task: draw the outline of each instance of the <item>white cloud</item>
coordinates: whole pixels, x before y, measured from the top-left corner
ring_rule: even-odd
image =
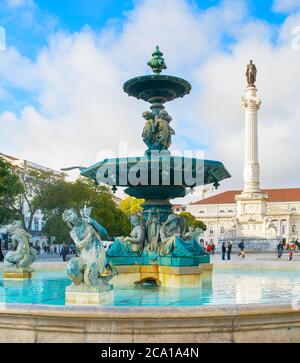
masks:
[[[273,6],[273,10],[277,12],[289,13],[290,12],[300,8],[300,4],[299,0],[274,0]]]
[[[299,178],[297,132],[300,122],[300,109],[297,91],[300,87],[300,80],[297,76],[300,57],[300,52],[295,52],[291,46],[291,30],[298,20],[295,16],[289,17],[281,29],[276,47],[271,43],[275,30],[267,24],[254,19],[249,20],[243,2],[226,1],[220,6],[197,12],[183,0],[147,0],[138,2],[136,7],[128,16],[120,34],[108,27],[98,34],[87,28],[76,34],[60,33],[52,36],[48,46],[41,51],[35,62],[31,62],[12,49],[0,59],[1,74],[6,84],[37,94],[38,105],[28,105],[17,115],[8,110],[0,114],[1,133],[0,138],[6,146],[6,152],[57,168],[70,165],[88,165],[96,161],[100,150],[117,150],[119,141],[127,141],[130,150],[145,149],[140,136],[144,124],[141,113],[149,107],[143,102],[128,97],[122,90],[122,85],[128,78],[150,72],[146,63],[154,46],[158,43],[164,53],[168,68],[167,73],[185,77],[192,83],[193,89],[191,94],[166,106],[174,118],[173,125],[175,129],[174,148],[200,144],[207,145],[206,158],[221,160],[232,174],[232,179],[223,183],[224,187],[240,188],[242,183],[244,117],[241,100],[245,86],[245,67],[250,58],[254,59],[259,71],[257,85],[263,102],[259,117],[261,172],[264,187],[296,185]],[[225,50],[222,41],[224,36],[236,38],[236,44]]]
[[[34,2],[31,0],[5,0],[6,3],[8,7],[12,8],[25,7],[32,7],[34,6]]]

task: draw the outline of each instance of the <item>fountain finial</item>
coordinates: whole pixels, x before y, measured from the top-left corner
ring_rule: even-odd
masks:
[[[159,46],[158,47],[157,45],[152,54],[152,57],[150,61],[148,61],[147,65],[149,65],[152,69],[154,73],[159,74],[163,71],[162,70],[166,69],[167,67],[164,60],[163,55],[164,54],[160,51]]]

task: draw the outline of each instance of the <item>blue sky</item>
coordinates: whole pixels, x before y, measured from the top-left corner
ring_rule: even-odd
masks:
[[[222,160],[233,176],[229,181],[231,187],[240,188],[242,180],[244,117],[240,100],[245,88],[245,65],[253,58],[258,67],[258,85],[263,101],[260,113],[260,147],[263,187],[296,185],[300,175],[300,167],[296,172],[297,177],[287,180],[286,175],[295,175],[294,165],[298,163],[298,139],[296,131],[300,122],[299,88],[300,40],[300,0],[96,0],[0,0],[0,26],[6,29],[7,49],[0,52],[0,151],[15,155],[56,168],[74,164],[88,165],[97,161],[107,150],[116,149],[119,141],[127,142],[130,150],[145,150],[140,135],[143,125],[141,114],[149,105],[123,95],[122,84],[129,78],[150,71],[146,65],[157,42],[164,53],[169,73],[183,77],[191,82],[193,88],[190,95],[167,106],[172,116],[176,134],[173,140],[174,149],[204,149],[206,159]]]
[[[24,54],[32,58],[34,58],[42,46],[46,46],[48,39],[50,33],[60,30],[71,32],[80,31],[83,27],[88,26],[96,31],[100,31],[108,22],[114,22],[118,24],[121,30],[122,24],[125,19],[124,15],[135,6],[137,0],[35,0],[35,6],[30,10],[33,15],[31,19],[26,18],[26,13],[23,6],[19,5],[14,7],[7,5],[6,0],[2,0],[0,6],[0,25],[6,28],[7,36],[7,42],[9,46],[16,46]],[[272,8],[273,0],[245,0],[244,2],[248,9],[248,16],[251,17],[264,20],[270,24],[278,25],[282,23],[288,14],[274,12]],[[222,0],[189,0],[190,4],[199,9],[206,9],[220,4]]]
[[[6,35],[7,47],[14,47],[24,56],[34,61],[42,48],[47,46],[49,39],[51,35],[61,31],[71,33],[79,32],[87,26],[95,32],[100,32],[106,26],[111,24],[117,32],[121,32],[126,19],[127,13],[135,7],[142,0],[3,0],[0,5],[0,26],[4,27],[6,31]],[[241,0],[240,2],[245,4],[249,18],[258,19],[265,21],[270,25],[278,26],[283,23],[288,14],[275,12],[273,9],[273,0]],[[16,96],[6,100],[0,99],[0,106],[4,107],[8,106],[17,113],[28,102],[34,103],[37,106],[35,98],[37,94],[25,91],[19,88],[15,88],[11,93]],[[200,10],[208,9],[219,5],[224,1],[218,0],[187,0],[196,13]],[[234,37],[224,32],[222,39],[222,50],[227,51],[231,45],[235,43]]]

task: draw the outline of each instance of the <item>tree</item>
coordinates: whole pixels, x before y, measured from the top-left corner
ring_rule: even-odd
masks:
[[[44,215],[45,224],[43,231],[50,236],[55,236],[55,243],[61,243],[66,241],[70,241],[69,230],[66,224],[62,219],[62,214],[65,209],[74,208],[78,211],[85,206],[89,207],[93,207],[92,213],[92,217],[105,226],[110,236],[124,235],[130,233],[130,224],[128,218],[122,211],[118,209],[113,200],[112,195],[108,187],[104,186],[97,186],[90,180],[80,178],[73,182],[68,182],[64,180],[58,180],[46,186],[43,190],[43,194],[34,198],[34,204],[38,205]]]
[[[127,216],[129,216],[133,214],[138,214],[142,213],[143,207],[142,209],[142,205],[145,201],[144,199],[140,199],[133,197],[129,196],[125,198],[120,202],[119,207]]]
[[[197,220],[191,213],[187,212],[182,212],[179,214],[182,218],[183,216],[187,221],[189,227],[198,228],[199,228],[203,231],[205,231],[207,228],[205,224],[201,221]]]
[[[21,193],[23,189],[18,177],[14,174],[10,165],[4,159],[0,157],[0,225],[5,224],[10,222],[16,218],[16,213],[11,207],[11,203],[13,203],[17,196]],[[3,261],[2,246],[2,240],[0,237],[0,261]]]
[[[32,224],[35,213],[40,209],[40,204],[42,201],[44,193],[44,189],[53,182],[64,178],[64,174],[58,174],[53,171],[49,170],[45,170],[33,168],[29,166],[25,163],[24,167],[17,167],[14,171],[20,182],[22,186],[22,190],[15,199],[11,201],[10,208],[18,215],[20,220],[21,220],[23,229],[27,231],[30,231],[32,227]],[[28,209],[28,213],[23,212],[26,207]],[[28,220],[26,220],[26,215],[28,216]]]
[[[12,205],[23,191],[23,187],[19,180],[18,176],[14,173],[10,164],[6,162],[3,158],[0,157],[0,225],[3,224],[8,223],[15,219],[17,215]]]

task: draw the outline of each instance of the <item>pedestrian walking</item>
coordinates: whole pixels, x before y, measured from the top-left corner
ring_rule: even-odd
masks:
[[[231,241],[228,241],[227,248],[227,260],[231,260],[232,246],[232,245]]]
[[[242,258],[245,258],[245,252],[244,241],[242,240],[239,244],[238,246],[239,248],[238,256],[242,256]]]
[[[298,252],[300,250],[300,246],[298,238],[297,238],[295,242],[296,248],[297,246]]]
[[[0,261],[3,261],[4,260],[4,256],[2,250],[2,238],[0,238]]]
[[[211,252],[211,245],[210,242],[207,246],[207,251],[209,255]]]
[[[281,240],[277,246],[278,258],[279,259],[280,259],[283,253],[284,247],[283,243]]]
[[[215,249],[216,247],[213,241],[212,240],[211,247],[211,254],[214,255],[215,253]]]
[[[61,250],[60,255],[65,263],[67,260],[67,256],[69,253],[69,249],[67,245],[65,244],[64,244]]]
[[[225,260],[226,250],[225,242],[223,242],[222,245],[222,260]]]

